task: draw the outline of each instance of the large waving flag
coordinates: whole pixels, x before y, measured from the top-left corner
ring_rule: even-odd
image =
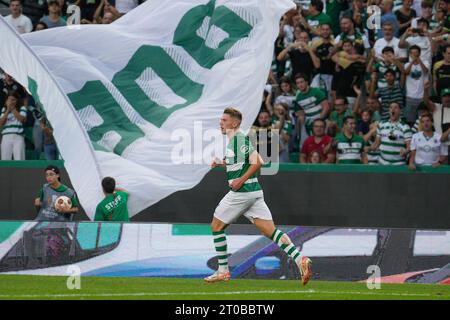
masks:
[[[279,30],[279,20],[283,13],[295,6],[290,0],[149,0],[111,25],[86,25],[57,28],[20,36],[0,17],[0,66],[28,89],[43,108],[54,129],[54,135],[67,170],[81,203],[92,220],[97,203],[102,199],[101,181],[104,176],[112,176],[130,193],[129,210],[131,216],[176,191],[193,188],[209,170],[208,164],[202,161],[204,150],[195,146],[182,157],[193,161],[182,164],[173,162],[174,151],[181,143],[173,138],[173,132],[183,132],[192,136],[199,130],[217,129],[223,109],[233,105],[244,113],[243,129],[249,129],[258,112],[273,53],[273,45]]]

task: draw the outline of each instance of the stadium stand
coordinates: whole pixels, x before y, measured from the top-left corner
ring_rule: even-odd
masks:
[[[280,21],[280,32],[275,44],[272,68],[264,94],[260,112],[251,131],[258,148],[272,146],[270,139],[260,144],[260,134],[280,129],[278,153],[280,162],[356,164],[409,165],[414,170],[417,165],[448,165],[448,142],[450,115],[445,114],[450,104],[449,78],[450,68],[450,50],[448,37],[450,4],[448,0],[398,1],[327,1],[315,0],[311,1],[295,1],[298,9],[287,12]],[[15,10],[13,24],[20,33],[27,32],[22,16],[29,16],[35,31],[67,24],[67,6],[72,2],[63,0],[46,2],[32,0],[14,1],[0,0],[1,15],[7,16]],[[59,159],[49,123],[22,88],[22,103],[27,109],[26,120],[23,124],[26,160]],[[132,9],[118,0],[111,2],[100,0],[91,5],[80,3],[81,17],[76,23],[110,23]],[[0,104],[4,110],[6,93],[19,85],[2,77]],[[433,122],[425,128],[420,117],[428,114]],[[320,117],[326,122],[313,122]],[[2,131],[11,123],[3,123]],[[14,3],[20,8],[14,10]],[[135,1],[134,7],[141,1]]]

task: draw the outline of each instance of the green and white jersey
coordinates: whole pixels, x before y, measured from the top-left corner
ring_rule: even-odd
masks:
[[[225,159],[227,178],[229,185],[234,180],[242,177],[248,170],[250,166],[250,156],[255,150],[250,141],[249,137],[239,131],[235,136],[233,136],[227,146],[226,151]],[[258,181],[257,175],[255,174],[249,177],[249,178],[237,192],[248,192],[263,191]]]
[[[307,93],[303,93],[298,90],[296,97],[295,102],[296,100],[296,106],[295,111],[304,110],[305,114],[306,122],[307,125],[310,125],[315,119],[320,118],[320,115],[323,109],[321,103],[322,101],[326,100],[327,96],[323,90],[319,88],[314,88],[310,87]]]
[[[349,138],[342,133],[338,133],[334,139],[336,145],[337,157],[337,164],[362,164],[361,158],[364,151],[365,142],[363,138],[359,135],[353,134],[351,138]]]
[[[24,130],[23,123],[18,120],[11,111],[7,117],[6,123],[5,124],[1,132],[2,135],[13,134],[23,135],[24,134]],[[24,117],[28,116],[27,115],[27,111],[26,107],[22,106],[19,111],[20,115]],[[0,117],[4,116],[6,112],[6,107],[2,108]]]
[[[377,132],[377,136],[381,138],[381,144],[379,148],[380,152],[379,163],[385,165],[406,165],[406,159],[400,155],[401,148],[406,149],[406,142],[411,140],[412,136],[412,132],[409,126],[405,123],[401,121],[395,122],[386,121],[382,121],[378,126]]]
[[[293,124],[292,124],[291,120],[285,120],[284,123],[283,128],[281,128],[280,133],[282,133],[286,134],[290,136],[292,133]],[[271,120],[272,127],[277,126],[279,125],[279,121],[274,115]]]

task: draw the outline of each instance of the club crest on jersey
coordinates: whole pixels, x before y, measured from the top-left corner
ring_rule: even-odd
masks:
[[[245,145],[243,145],[240,147],[240,151],[244,154],[248,154],[249,152],[249,146]]]

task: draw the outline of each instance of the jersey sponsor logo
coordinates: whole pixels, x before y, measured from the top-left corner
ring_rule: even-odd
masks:
[[[302,107],[305,107],[310,106],[310,107],[314,106],[316,101],[317,101],[316,97],[312,96],[313,97],[309,97],[305,99],[300,100],[299,103]]]
[[[231,159],[231,157],[235,157],[235,154],[233,150],[229,149],[227,149],[226,152],[226,157],[230,157]]]

